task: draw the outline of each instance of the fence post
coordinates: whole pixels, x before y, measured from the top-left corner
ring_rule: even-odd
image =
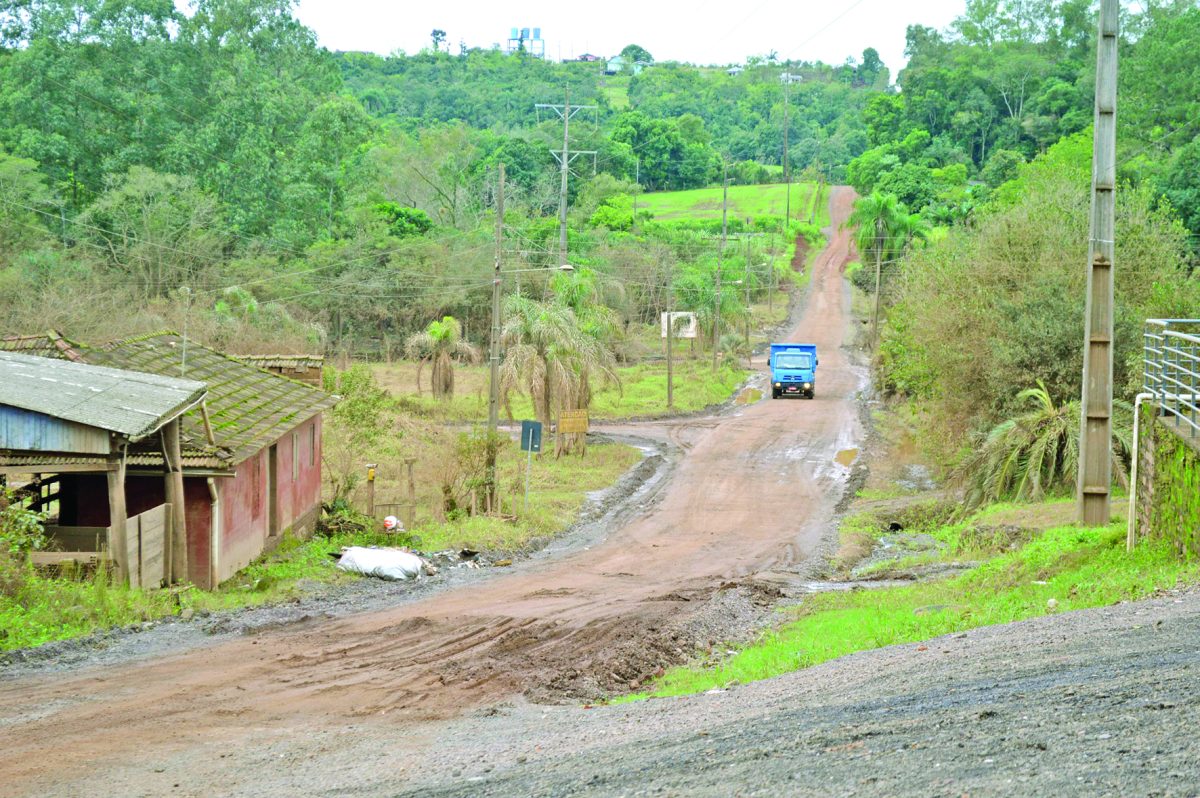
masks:
[[[375,517],[375,484],[377,464],[369,464],[367,466],[367,515],[373,518]]]
[[[405,459],[405,463],[407,471],[407,488],[408,498],[406,511],[405,526],[406,530],[412,531],[415,521],[415,489],[414,470],[415,458],[410,457]]]

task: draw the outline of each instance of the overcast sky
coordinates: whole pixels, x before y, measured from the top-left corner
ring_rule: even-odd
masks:
[[[470,47],[488,47],[506,40],[512,27],[541,27],[548,58],[568,58],[587,52],[605,56],[614,55],[630,42],[642,45],[658,60],[674,60],[705,64],[737,63],[752,55],[777,51],[781,59],[819,60],[836,65],[850,56],[860,60],[863,48],[874,46],[894,75],[903,62],[905,26],[915,23],[942,29],[966,8],[964,0],[740,0],[691,0],[687,2],[653,2],[649,0],[610,0],[588,3],[566,0],[528,0],[508,3],[491,0],[449,0],[420,2],[388,0],[298,0],[298,17],[317,32],[321,44],[332,50],[360,50],[386,54],[399,50],[412,54],[429,45],[433,28],[445,30],[453,53],[462,40]]]

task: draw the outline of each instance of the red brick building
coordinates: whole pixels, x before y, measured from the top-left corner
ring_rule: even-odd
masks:
[[[0,340],[0,348],[137,372],[197,381],[208,388],[204,403],[180,418],[186,523],[187,570],[190,581],[207,588],[222,582],[278,541],[288,530],[302,535],[313,529],[320,510],[322,415],[337,399],[311,386],[261,369],[166,332],[94,347],[76,346],[55,335]],[[59,474],[58,527],[103,527],[109,523],[103,473],[81,473],[78,458],[65,458],[56,464],[73,469]],[[162,451],[149,446],[128,450],[125,487],[127,511],[130,518],[165,502]],[[0,450],[0,466],[9,472],[27,465],[30,473],[55,474],[55,460],[44,455],[23,461],[17,453]]]

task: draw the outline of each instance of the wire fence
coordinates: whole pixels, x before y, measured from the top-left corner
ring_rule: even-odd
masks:
[[[1200,435],[1200,319],[1150,319],[1145,322],[1143,345],[1144,377],[1144,391],[1153,395],[1161,410],[1162,415],[1180,436],[1193,439]]]

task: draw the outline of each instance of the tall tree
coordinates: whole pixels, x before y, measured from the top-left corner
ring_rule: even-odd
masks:
[[[426,362],[431,364],[431,391],[435,398],[447,400],[453,397],[455,381],[453,363],[457,361],[478,362],[480,354],[479,350],[463,338],[461,323],[451,315],[431,322],[426,329],[409,337],[405,344],[406,356],[419,362],[417,378],[418,392],[420,388],[421,370]]]
[[[880,308],[882,265],[884,258],[894,245],[896,235],[902,219],[908,215],[894,195],[876,192],[856,200],[853,210],[845,225],[857,227],[856,242],[860,253],[872,256],[875,268],[874,310],[872,320],[872,342],[878,341],[878,324]]]

